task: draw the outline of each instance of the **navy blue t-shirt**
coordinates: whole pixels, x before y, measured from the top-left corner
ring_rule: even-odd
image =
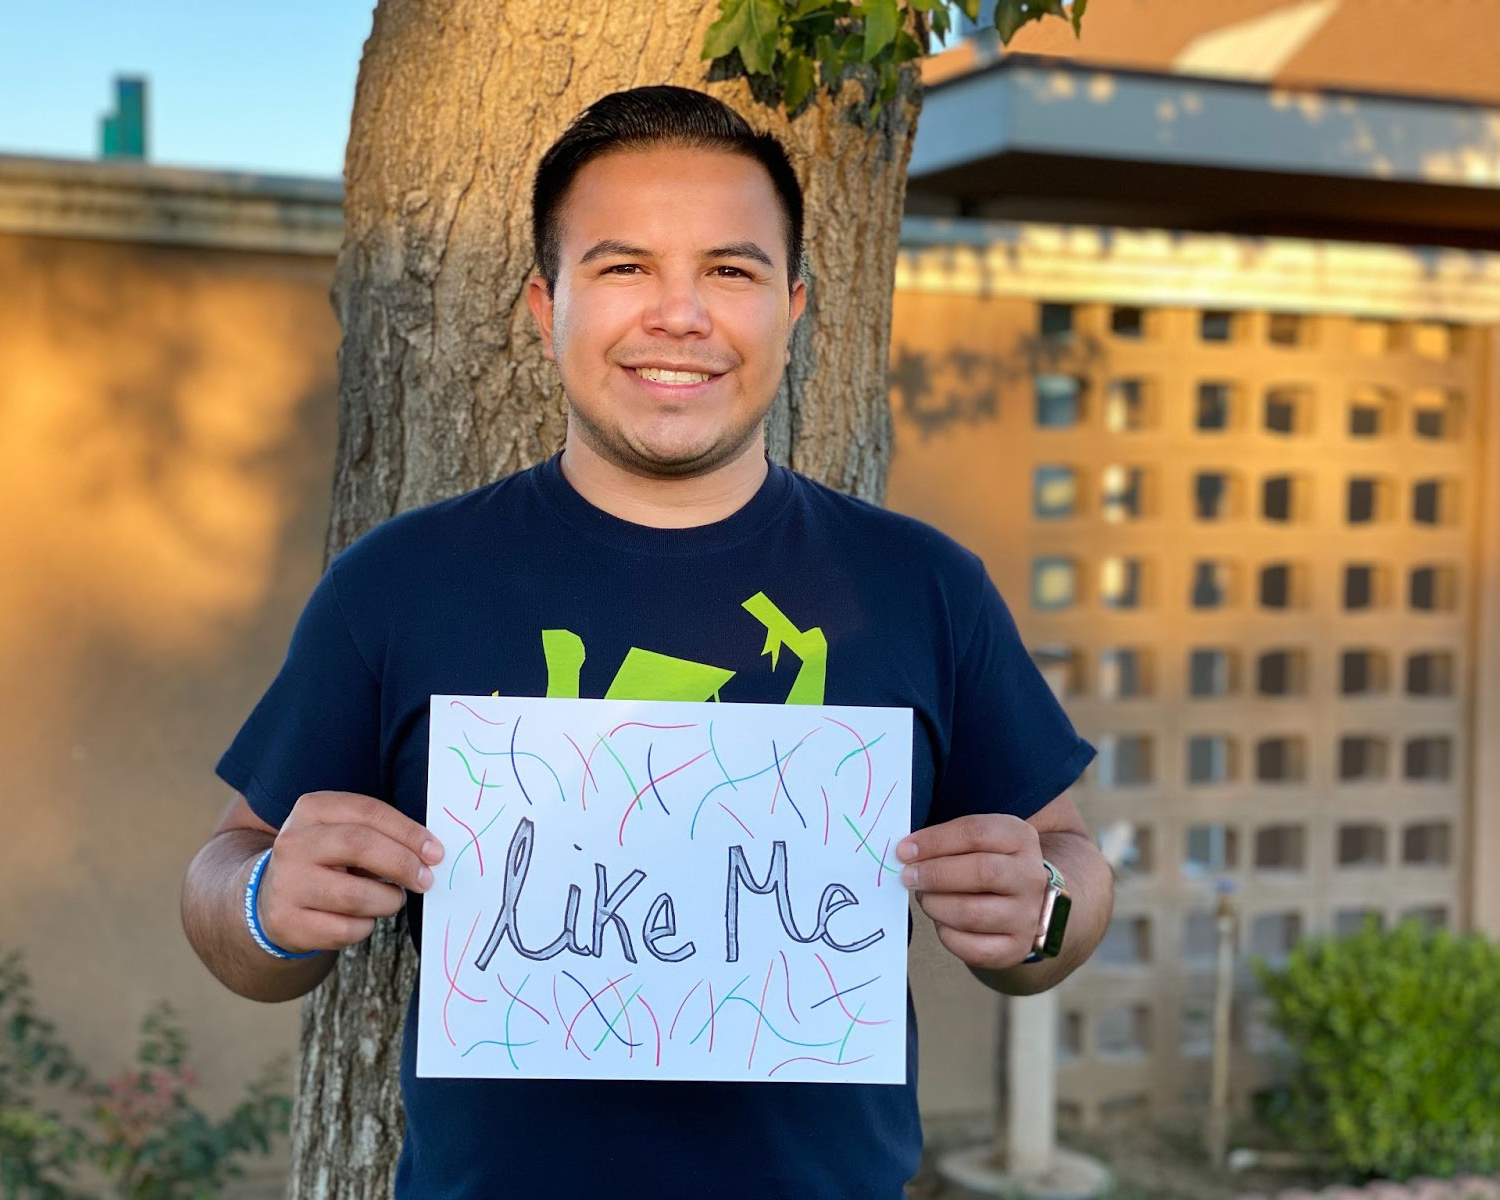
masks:
[[[768,654],[767,627],[745,604],[761,593],[799,632],[821,631],[828,650],[822,696],[800,687],[793,699],[839,705],[910,707],[914,711],[912,828],[988,811],[1029,817],[1070,786],[1092,757],[1035,668],[979,558],[929,526],[842,495],[775,465],[747,505],[723,521],[683,530],[639,526],[597,510],[571,488],[555,458],[481,489],[389,520],[338,556],[320,582],[296,628],[285,665],[216,768],[262,819],[279,828],[302,793],[326,789],[380,796],[420,823],[426,812],[429,697],[435,694],[545,696],[548,679],[542,631],[571,630],[585,645],[578,695],[603,698],[632,649],[733,670],[716,694],[724,702],[785,703],[800,675],[795,654]],[[906,1085],[415,1078],[415,995],[407,1016],[401,1077],[408,1125],[395,1189],[402,1198],[609,1196],[895,1200],[918,1164],[921,1142],[916,1100],[916,1029],[909,1000]],[[411,897],[412,937],[421,945],[421,898]]]

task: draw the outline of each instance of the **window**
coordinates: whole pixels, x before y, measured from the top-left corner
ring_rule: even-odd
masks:
[[[1347,483],[1346,520],[1351,525],[1369,523],[1384,519],[1389,513],[1389,485],[1386,481],[1370,477],[1353,477]]]
[[[1095,953],[1095,960],[1099,965],[1114,966],[1132,966],[1151,962],[1151,940],[1149,919],[1143,916],[1137,917],[1115,917],[1110,923]]]
[[[1429,479],[1416,481],[1413,485],[1412,498],[1412,518],[1415,523],[1436,526],[1457,524],[1458,519],[1458,504],[1457,485],[1453,480]]]
[[[1107,386],[1104,402],[1104,421],[1106,429],[1111,432],[1136,432],[1150,428],[1156,423],[1148,402],[1148,395],[1144,382],[1136,378],[1119,378],[1110,380]]]
[[[1339,742],[1339,778],[1341,782],[1369,782],[1385,779],[1388,767],[1388,745],[1384,738],[1368,734],[1347,734],[1341,736]]]
[[[1350,937],[1360,932],[1369,925],[1379,928],[1383,927],[1383,918],[1379,910],[1371,908],[1359,908],[1355,909],[1342,909],[1334,912],[1333,933],[1340,938]]]
[[[1441,905],[1415,907],[1407,910],[1401,914],[1401,921],[1414,921],[1430,932],[1447,927],[1448,921],[1448,911],[1446,907]]]
[[[1349,436],[1356,439],[1373,438],[1388,435],[1394,431],[1396,404],[1394,394],[1388,389],[1372,384],[1360,384],[1353,389],[1350,399],[1348,429]]]
[[[1343,868],[1381,867],[1385,865],[1387,849],[1387,834],[1384,826],[1368,823],[1354,823],[1339,825],[1337,836],[1337,864]]]
[[[1196,516],[1200,520],[1222,520],[1237,514],[1238,508],[1236,501],[1236,480],[1230,473],[1222,471],[1200,471],[1195,474],[1193,484],[1193,499]]]
[[[1292,824],[1279,824],[1263,827],[1257,831],[1255,837],[1254,865],[1257,870],[1288,871],[1302,871],[1305,866],[1305,851],[1306,835],[1303,826]]]
[[[1193,566],[1189,598],[1190,607],[1197,609],[1211,609],[1225,606],[1232,602],[1233,564],[1223,560],[1198,560]]]
[[[1099,688],[1101,697],[1113,700],[1131,699],[1151,695],[1150,652],[1141,648],[1124,647],[1106,650],[1101,654],[1099,672]]]
[[[1309,343],[1312,321],[1298,313],[1268,313],[1266,326],[1267,340],[1272,345],[1287,347],[1296,347]]]
[[[1406,691],[1410,696],[1452,696],[1454,691],[1455,660],[1452,651],[1438,651],[1415,652],[1408,657],[1406,667]]]
[[[1096,1050],[1102,1056],[1110,1057],[1135,1056],[1146,1053],[1150,1047],[1150,1009],[1143,1004],[1114,1005],[1101,1010],[1096,1019]]]
[[[1297,435],[1309,432],[1312,407],[1310,393],[1304,388],[1285,386],[1269,389],[1265,396],[1263,426],[1266,432],[1285,435]]]
[[[1261,568],[1259,580],[1259,602],[1261,607],[1269,609],[1288,609],[1300,607],[1305,603],[1305,573],[1299,565],[1284,563],[1273,563]]]
[[[1233,778],[1235,771],[1233,742],[1226,734],[1203,733],[1189,736],[1187,743],[1187,779],[1190,784],[1213,784],[1226,782]]]
[[[1281,783],[1300,782],[1305,778],[1306,766],[1305,742],[1300,736],[1274,736],[1261,739],[1256,743],[1256,778],[1259,783]]]
[[[1444,360],[1458,357],[1463,353],[1466,329],[1455,324],[1436,322],[1418,322],[1411,327],[1409,341],[1411,350],[1419,357],[1435,360]]]
[[[1354,321],[1351,342],[1356,353],[1367,355],[1382,355],[1388,353],[1395,347],[1397,339],[1397,330],[1395,324],[1388,320],[1376,318],[1358,318]]]
[[[1074,329],[1075,307],[1070,304],[1045,302],[1039,305],[1039,332],[1044,340],[1056,342],[1065,342],[1071,339]]]
[[[1413,432],[1416,437],[1430,441],[1453,441],[1459,436],[1463,409],[1463,399],[1460,393],[1433,387],[1414,390],[1412,398]]]
[[[1238,865],[1238,836],[1236,828],[1220,823],[1189,826],[1185,832],[1185,843],[1182,867],[1184,875],[1193,876],[1235,870]]]
[[[1181,956],[1185,963],[1207,965],[1213,962],[1217,953],[1218,937],[1216,914],[1210,910],[1188,911],[1184,920],[1182,949]]]
[[[1309,489],[1308,480],[1292,475],[1274,475],[1266,478],[1262,486],[1262,515],[1266,520],[1284,523],[1307,519]]]
[[[1144,468],[1115,464],[1104,467],[1102,474],[1102,502],[1104,519],[1109,522],[1116,523],[1137,519],[1146,514],[1148,508],[1147,487],[1147,473]]]
[[[1053,519],[1074,516],[1079,510],[1078,472],[1072,467],[1056,465],[1045,465],[1034,468],[1033,507],[1035,516],[1040,519]]]
[[[1147,734],[1105,734],[1098,739],[1097,771],[1102,785],[1109,787],[1141,786],[1151,783],[1153,776],[1153,742]]]
[[[1388,689],[1389,663],[1387,655],[1383,652],[1371,649],[1352,649],[1342,651],[1340,657],[1340,693],[1346,696],[1366,696],[1384,693]]]
[[[1056,610],[1068,608],[1077,602],[1078,571],[1074,560],[1062,557],[1043,557],[1032,560],[1032,607],[1037,610]]]
[[[1140,560],[1132,557],[1113,555],[1104,558],[1100,564],[1100,600],[1106,607],[1118,609],[1133,609],[1145,605],[1145,568]]]
[[[1071,1061],[1083,1054],[1084,1026],[1083,1014],[1076,1010],[1066,1010],[1059,1013],[1057,1054],[1059,1061]]]
[[[1421,611],[1451,611],[1456,608],[1458,591],[1456,570],[1450,566],[1429,565],[1413,568],[1410,575],[1409,590],[1409,601],[1411,609]]]
[[[1189,651],[1188,666],[1188,694],[1194,698],[1208,698],[1229,695],[1235,688],[1235,660],[1233,652],[1223,648],[1196,648]]]
[[[1198,384],[1195,428],[1201,432],[1219,432],[1229,429],[1232,418],[1232,388],[1228,382],[1209,381]]]
[[[1300,914],[1294,911],[1261,913],[1252,919],[1249,926],[1249,953],[1275,963],[1283,961],[1302,935],[1302,919]]]
[[[1402,860],[1404,865],[1432,865],[1445,866],[1451,863],[1451,826],[1445,822],[1422,822],[1405,826],[1402,837]]]
[[[1277,697],[1300,695],[1307,691],[1308,656],[1305,651],[1290,649],[1265,651],[1257,660],[1257,690],[1261,695]]]
[[[1237,324],[1237,314],[1223,310],[1210,310],[1200,313],[1200,340],[1207,342],[1228,342],[1234,337]]]
[[[1061,374],[1045,373],[1034,376],[1036,422],[1039,427],[1049,429],[1069,428],[1079,425],[1083,418],[1083,381],[1077,377]]]
[[[1344,573],[1344,608],[1349,611],[1359,611],[1382,607],[1387,603],[1389,586],[1387,569],[1376,564],[1358,563],[1346,565]]]
[[[1139,307],[1116,306],[1110,312],[1110,331],[1114,337],[1129,340],[1140,340],[1146,337],[1148,321],[1146,310]]]
[[[1403,761],[1403,774],[1407,780],[1440,782],[1449,780],[1452,770],[1452,739],[1443,735],[1429,735],[1410,739],[1405,743]]]

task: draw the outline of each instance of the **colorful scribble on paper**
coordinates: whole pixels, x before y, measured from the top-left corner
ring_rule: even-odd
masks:
[[[910,827],[912,713],[907,709],[526,698],[434,696],[431,715],[428,824],[443,840],[448,856],[424,902],[417,1073],[437,1077],[629,1078],[901,1083],[905,1079],[906,901],[892,849]]]

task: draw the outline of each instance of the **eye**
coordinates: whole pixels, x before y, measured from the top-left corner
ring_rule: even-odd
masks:
[[[726,278],[743,278],[748,279],[752,278],[751,274],[747,271],[738,267],[727,265],[720,265],[715,268],[715,273],[721,277]]]
[[[636,273],[639,269],[638,265],[633,263],[621,263],[607,267],[603,273],[608,274],[626,275]]]

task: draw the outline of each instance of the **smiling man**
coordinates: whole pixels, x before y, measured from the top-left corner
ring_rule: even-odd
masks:
[[[533,191],[537,271],[526,297],[569,402],[566,446],[556,458],[469,494],[388,521],[335,559],[307,605],[280,673],[218,765],[236,794],[184,882],[184,927],[202,959],[233,990],[265,1001],[301,996],[324,979],[336,955],[409,900],[413,938],[421,948],[421,901],[444,849],[425,827],[428,701],[435,693],[895,706],[914,710],[911,834],[896,847],[905,880],[945,946],[987,985],[1019,994],[1053,986],[1093,950],[1109,918],[1112,881],[1066,790],[1092,757],[1036,671],[979,559],[929,527],[843,496],[767,461],[763,429],[804,304],[802,192],[781,145],[705,94],[664,86],[611,94],[587,109],[543,157]],[[398,1197],[586,1196],[895,1200],[919,1161],[915,1026],[909,1005],[905,1086],[415,1078],[415,998],[407,1019],[401,1079],[408,1123],[396,1187]]]

